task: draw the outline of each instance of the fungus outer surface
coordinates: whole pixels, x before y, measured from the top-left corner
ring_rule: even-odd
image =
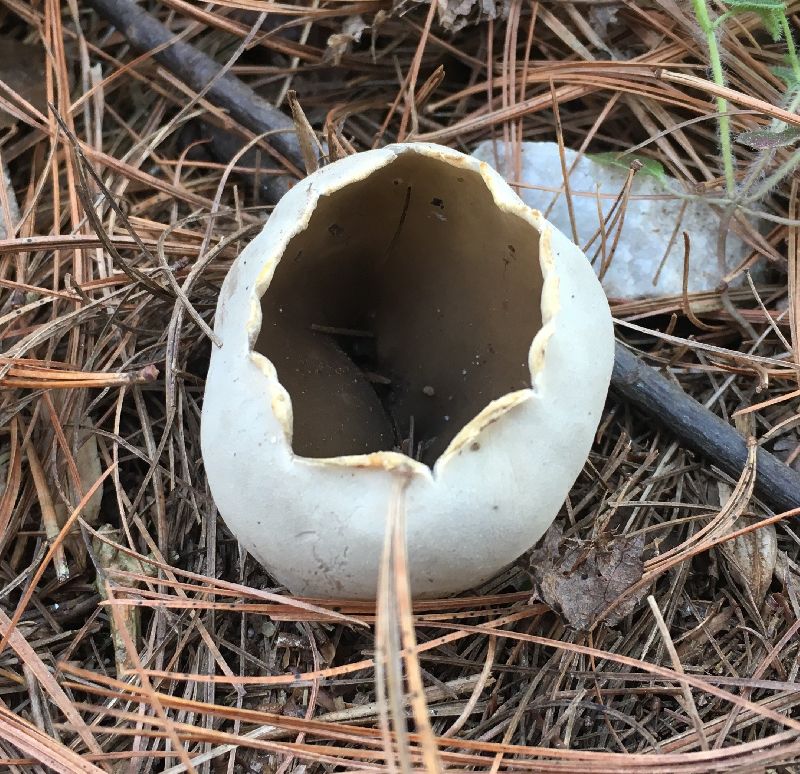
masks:
[[[244,547],[279,581],[297,595],[374,599],[379,576],[387,514],[395,511],[401,481],[411,589],[414,597],[444,596],[486,581],[535,543],[552,522],[587,458],[601,416],[613,364],[613,327],[607,301],[587,257],[537,212],[529,209],[489,166],[449,149],[423,143],[397,145],[348,157],[316,172],[284,195],[262,231],[236,259],[222,287],[214,328],[223,345],[213,348],[204,396],[201,436],[208,483],[222,517]],[[391,450],[409,431],[414,416],[416,457],[420,441],[433,440],[420,461]],[[497,270],[498,249],[512,244],[517,258]],[[452,396],[459,414],[425,410]],[[491,344],[495,352],[472,371],[469,366]],[[464,242],[451,251],[454,233]],[[453,205],[454,193],[467,192]]]

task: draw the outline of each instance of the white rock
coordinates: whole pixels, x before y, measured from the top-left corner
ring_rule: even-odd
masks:
[[[611,298],[628,298],[682,294],[684,250],[683,230],[689,233],[691,247],[688,286],[689,293],[715,290],[724,275],[737,267],[746,258],[749,247],[733,233],[728,234],[726,264],[721,272],[717,255],[718,216],[707,203],[689,200],[681,218],[682,199],[669,195],[669,190],[657,179],[640,171],[634,179],[620,237],[609,266],[602,278],[603,287]],[[509,181],[550,189],[519,188],[518,193],[527,205],[542,212],[564,234],[572,236],[572,229],[566,196],[552,189],[562,189],[564,184],[558,144],[551,142],[522,142],[521,147],[521,175],[516,179],[513,157],[506,159],[507,146],[503,141],[489,141],[480,144],[472,155],[494,167]],[[599,236],[587,247],[600,227],[597,191],[607,196],[599,199],[604,217],[608,215],[626,180],[627,171],[623,168],[597,162],[585,156],[578,161],[569,178],[579,243],[599,273],[603,258]],[[567,169],[571,168],[577,156],[576,151],[565,149]],[[606,237],[607,251],[610,251],[617,229],[613,227]],[[665,254],[680,218],[680,229],[664,261]],[[681,190],[677,181],[671,181],[673,190]]]

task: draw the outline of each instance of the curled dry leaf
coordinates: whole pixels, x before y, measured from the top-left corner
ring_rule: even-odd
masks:
[[[530,560],[534,585],[541,599],[563,615],[569,624],[579,630],[586,630],[602,620],[612,626],[633,611],[648,589],[643,588],[627,597],[603,618],[604,611],[623,593],[642,578],[644,566],[641,558],[645,543],[645,535],[618,536],[608,540],[582,541],[569,539],[563,540],[562,526],[555,524],[546,533],[539,547],[532,552]]]
[[[508,16],[510,4],[509,0],[433,0],[437,6],[437,15],[440,26],[449,32],[456,32],[469,24],[490,19],[504,19]],[[413,0],[394,0],[392,8],[392,15],[401,16],[420,2]]]
[[[287,95],[287,100],[289,104],[295,126],[295,130],[300,146],[302,156],[307,174],[311,174],[319,168],[319,156],[323,155],[323,150],[298,100],[295,90],[288,90]]]
[[[507,0],[438,0],[439,22],[447,30],[456,31],[464,27],[470,20],[470,18],[487,19],[507,18],[510,4]]]
[[[721,554],[732,577],[744,590],[752,594],[753,600],[758,606],[763,603],[772,580],[778,555],[776,530],[773,523],[731,540],[720,544]],[[759,521],[752,517],[739,516],[731,525],[730,532],[735,532]],[[730,487],[721,481],[718,486],[721,504],[725,504],[730,495]]]
[[[328,48],[325,55],[326,59],[330,59],[336,67],[339,65],[343,56],[350,52],[353,43],[360,42],[363,31],[369,27],[360,15],[354,15],[345,19],[340,32],[330,35],[327,42]]]

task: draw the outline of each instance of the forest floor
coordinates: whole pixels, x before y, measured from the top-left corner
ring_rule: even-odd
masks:
[[[273,144],[266,125],[246,119],[247,105],[225,104],[224,85],[240,82],[291,121],[293,96],[314,132],[298,119],[301,137],[314,134],[342,155],[397,141],[432,141],[467,152],[493,138],[514,157],[521,141],[543,139],[583,153],[612,153],[627,175],[669,175],[687,198],[713,204],[714,228],[735,230],[748,249],[723,285],[705,291],[609,298],[619,341],[763,450],[800,472],[797,167],[800,3],[765,0],[723,3],[615,0],[446,0],[439,4],[366,0],[303,0],[290,2],[147,0],[137,7],[179,40],[212,58],[225,73],[204,82],[169,57],[170,46],[137,41],[135,24],[109,23],[109,6],[123,13],[131,0],[0,0],[0,166],[0,295],[0,769],[10,771],[230,772],[291,771],[800,772],[800,528],[756,486],[754,454],[735,476],[611,392],[590,456],[532,569],[528,555],[487,585],[456,597],[404,605],[403,588],[376,603],[296,599],[242,551],[214,507],[202,464],[199,427],[216,297],[231,262],[268,216],[281,180],[300,180],[307,171]],[[567,573],[578,555],[603,584],[602,561],[615,548],[638,552],[637,589],[622,616],[608,615],[577,589],[549,595],[541,590],[542,572]],[[714,250],[690,260],[717,263]],[[389,569],[402,579],[402,555]]]

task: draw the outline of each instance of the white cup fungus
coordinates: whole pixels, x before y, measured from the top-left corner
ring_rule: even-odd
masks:
[[[215,325],[222,347],[213,347],[202,409],[202,451],[212,495],[225,522],[244,547],[281,583],[298,596],[375,598],[387,515],[398,475],[406,476],[406,536],[412,594],[427,597],[453,594],[486,581],[533,545],[553,521],[586,460],[603,409],[613,363],[613,329],[607,300],[585,255],[537,211],[528,208],[490,166],[446,147],[414,142],[356,154],[330,164],[296,185],[277,205],[264,228],[234,262],[219,296]]]

